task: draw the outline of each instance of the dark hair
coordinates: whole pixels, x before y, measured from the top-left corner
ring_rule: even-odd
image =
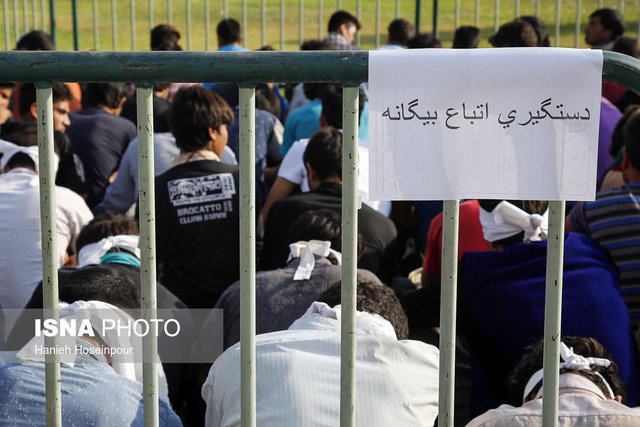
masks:
[[[18,104],[20,117],[23,117],[30,114],[31,105],[37,101],[36,90],[34,83],[24,83],[20,88]],[[70,90],[66,84],[62,83],[53,83],[52,88],[52,102],[55,103],[62,101],[69,101],[74,100]]]
[[[68,303],[72,303],[76,301],[85,301],[96,300],[108,303],[122,309],[135,309],[140,308],[140,295],[137,286],[130,277],[116,269],[112,268],[107,265],[91,265],[79,269],[68,276],[60,290],[60,300]]]
[[[424,33],[422,34],[417,34],[408,41],[407,45],[409,49],[424,48],[442,48],[442,44],[440,40],[436,38],[430,34]]]
[[[611,387],[614,394],[622,396],[624,402],[624,386],[618,375],[618,367],[607,350],[594,338],[586,338],[570,336],[564,336],[561,341],[577,354],[586,357],[604,358],[611,361],[610,367],[591,365],[591,371],[583,370],[571,370],[561,369],[560,373],[574,373],[586,377],[598,386],[605,396],[610,395],[602,379],[595,372],[599,373]],[[509,403],[515,406],[521,406],[523,402],[523,395],[526,385],[533,374],[543,368],[543,356],[544,343],[542,339],[534,345],[527,347],[521,360],[516,366],[507,383]],[[535,396],[542,385],[541,381],[527,397]]]
[[[615,39],[623,34],[625,30],[625,24],[624,19],[619,11],[609,8],[602,8],[593,12],[588,18],[599,17],[601,23],[604,29],[608,30],[612,30],[612,39]]]
[[[150,39],[151,50],[158,51],[181,51],[182,49],[178,43],[181,36],[180,32],[173,25],[163,24],[159,24],[152,29]]]
[[[505,200],[508,202],[521,209],[529,214],[536,214],[543,215],[549,207],[549,201],[514,200]],[[524,230],[514,235],[497,241],[491,242],[492,243],[506,247],[518,243],[522,243],[524,239]],[[489,200],[483,199],[478,201],[481,209],[491,213],[502,200]]]
[[[633,37],[619,37],[615,42],[612,48],[612,51],[622,53],[632,57],[637,58],[638,56],[638,39]]]
[[[153,91],[156,92],[160,92],[165,90],[171,86],[171,83],[154,83],[153,87]]]
[[[640,170],[640,111],[635,111],[628,119],[626,123],[623,127],[623,137],[627,155],[634,169]]]
[[[333,13],[329,20],[328,25],[328,32],[337,32],[342,24],[350,24],[355,25],[358,30],[362,27],[360,23],[355,16],[348,12],[343,10],[340,10]]]
[[[210,141],[209,129],[218,130],[221,125],[230,125],[234,119],[233,112],[225,100],[217,94],[198,85],[183,87],[177,91],[169,110],[169,127],[176,139],[176,143],[179,148],[187,152],[196,151],[206,147]]]
[[[323,40],[309,40],[302,43],[299,50],[305,51],[326,50],[337,50],[337,47],[333,44]]]
[[[43,51],[49,51],[56,50],[56,48],[52,38],[49,34],[43,31],[38,30],[34,30],[24,34],[18,41],[16,45],[16,50]]]
[[[377,314],[389,321],[394,329],[398,340],[403,340],[408,338],[408,320],[405,312],[401,305],[399,300],[394,291],[387,286],[376,280],[364,279],[358,273],[357,280],[357,297],[356,310],[373,314]],[[341,281],[330,287],[321,294],[317,301],[324,302],[332,307],[341,304]]]
[[[613,132],[611,138],[611,144],[609,148],[609,154],[614,158],[618,155],[619,151],[623,148],[625,144],[623,134],[623,130],[624,126],[627,122],[633,113],[635,113],[640,107],[640,105],[636,104],[631,104],[624,110],[623,114],[616,124]]]
[[[97,107],[104,106],[108,108],[117,108],[120,104],[121,99],[129,97],[130,89],[126,83],[118,82],[101,82],[99,83],[87,83],[82,89],[82,106],[92,106]]]
[[[15,82],[0,82],[0,88],[13,88],[17,85],[16,84]]]
[[[223,45],[233,44],[239,41],[241,36],[241,30],[240,23],[236,20],[232,18],[227,18],[220,21],[218,25],[216,30],[217,34],[220,38]]]
[[[328,125],[335,128],[340,129],[343,127],[343,111],[342,113],[343,102],[342,104],[343,96],[342,88],[340,84],[331,84],[321,85],[317,87],[318,95],[322,103],[322,113]],[[365,97],[362,92],[360,92],[358,110],[360,113],[364,109]],[[308,92],[308,87],[306,83],[303,89],[305,90],[305,96]],[[358,121],[360,118],[358,115]]]
[[[537,46],[540,47],[550,47],[550,42],[548,33],[546,25],[542,19],[538,17],[534,16],[522,16],[519,18],[529,23],[533,28],[537,36],[538,41]]]
[[[455,30],[453,41],[453,48],[477,48],[480,41],[480,31],[478,27],[472,26],[462,26]]]
[[[334,177],[342,179],[342,135],[336,128],[331,128],[326,130],[321,130],[312,136],[309,141],[304,153],[303,158],[305,165],[308,163],[315,173],[319,180],[323,180]]]
[[[36,165],[31,157],[25,153],[21,152],[17,152],[8,161],[5,166],[9,170],[21,167],[36,170],[38,165]]]
[[[499,31],[489,38],[489,42],[495,47],[534,47],[538,46],[538,37],[534,28],[530,23],[520,18],[517,18],[500,26]]]
[[[261,83],[256,86],[255,93],[255,108],[258,109],[268,111],[276,117],[280,117],[281,110],[281,106],[280,101],[274,92],[265,84]]]
[[[327,209],[319,209],[303,212],[293,224],[289,231],[289,242],[294,243],[298,241],[322,240],[331,242],[331,248],[339,252],[341,251],[341,215],[333,210]]]
[[[406,46],[408,42],[415,34],[415,26],[410,22],[401,18],[399,18],[394,20],[389,24],[388,29],[389,42]]]
[[[256,51],[275,51],[275,49],[270,45],[265,45],[263,46]]]
[[[109,236],[124,235],[139,235],[139,230],[136,221],[128,219],[121,214],[115,214],[107,212],[96,216],[81,230],[76,241],[76,248],[78,252],[86,245],[97,242]]]

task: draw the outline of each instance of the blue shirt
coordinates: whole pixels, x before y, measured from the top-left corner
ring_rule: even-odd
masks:
[[[62,425],[91,426],[144,426],[142,384],[118,375],[107,363],[102,355],[81,354],[76,354],[76,361],[74,365],[61,364]],[[30,362],[18,363],[12,353],[0,353],[0,425],[28,424],[32,426],[46,426],[45,364],[40,362]],[[181,421],[166,401],[159,399],[159,426],[182,426]],[[75,346],[94,347],[83,339],[78,338]]]
[[[225,45],[218,48],[218,51],[248,51],[248,49],[244,47],[236,45],[230,44],[229,45]]]

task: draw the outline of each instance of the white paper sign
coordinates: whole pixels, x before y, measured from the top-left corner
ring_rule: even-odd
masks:
[[[460,49],[378,50],[369,53],[370,125],[370,196],[372,200],[446,200],[466,198],[548,200],[595,200],[601,84],[603,56],[601,51],[552,48],[496,48],[490,49]]]

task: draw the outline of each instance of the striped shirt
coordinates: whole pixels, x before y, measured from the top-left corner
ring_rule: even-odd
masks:
[[[634,183],[599,192],[595,202],[581,202],[573,210],[570,215],[572,227],[578,232],[589,235],[593,239],[608,252],[620,272],[620,289],[628,308],[631,321],[634,327],[640,325],[640,183]]]

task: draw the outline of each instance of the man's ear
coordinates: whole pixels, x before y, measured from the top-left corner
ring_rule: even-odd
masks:
[[[38,114],[37,113],[38,109],[37,108],[37,102],[35,102],[31,104],[30,108],[30,112],[32,116],[33,120],[35,120],[37,121]]]
[[[344,23],[339,27],[337,32],[343,35],[345,35],[347,31],[347,25],[348,24]]]
[[[620,395],[616,395],[614,398],[614,400],[618,402],[618,403],[622,403],[622,396]]]

